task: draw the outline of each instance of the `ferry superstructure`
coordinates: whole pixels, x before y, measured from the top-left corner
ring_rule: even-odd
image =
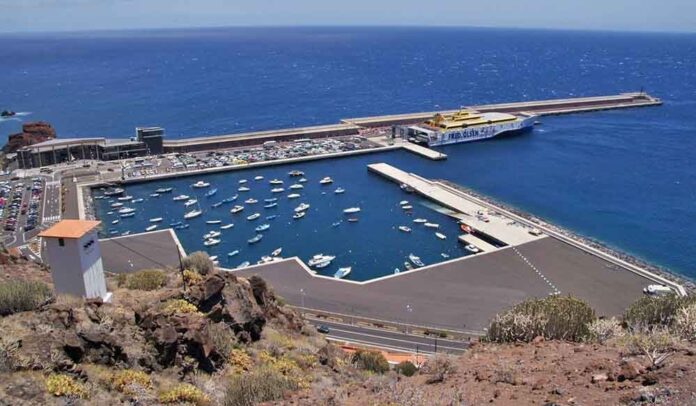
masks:
[[[492,138],[504,134],[509,134],[531,130],[538,116],[528,113],[520,113],[514,114],[495,112],[488,112],[482,113],[469,109],[463,109],[450,114],[437,114],[432,118],[421,124],[413,125],[400,125],[394,127],[394,135],[430,146],[438,146],[450,144],[477,141]]]

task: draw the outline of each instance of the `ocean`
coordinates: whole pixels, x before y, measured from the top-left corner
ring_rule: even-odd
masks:
[[[215,29],[0,35],[0,108],[30,113],[21,120],[46,120],[55,126],[60,137],[130,137],[137,125],[165,126],[168,138],[173,138],[330,123],[346,117],[434,110],[475,104],[575,96],[591,96],[643,89],[665,101],[661,107],[549,117],[529,135],[441,148],[450,158],[443,162],[431,162],[411,155],[367,156],[341,160],[340,172],[346,174],[344,187],[367,197],[365,164],[377,158],[427,177],[451,180],[647,261],[694,279],[696,272],[696,158],[692,151],[696,148],[696,35],[452,28],[231,28]],[[20,120],[1,120],[0,139],[20,128]],[[321,162],[312,167],[312,173],[332,175],[335,163]],[[400,242],[385,235],[380,244],[395,253]],[[351,187],[351,172],[359,179]],[[378,273],[390,272],[385,263]],[[425,250],[434,256],[436,247]],[[307,243],[316,241],[306,233]]]

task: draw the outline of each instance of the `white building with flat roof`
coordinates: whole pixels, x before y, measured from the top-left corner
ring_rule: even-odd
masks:
[[[90,299],[99,298],[105,301],[110,301],[111,293],[107,292],[97,231],[100,221],[72,220],[62,220],[38,235],[42,238],[42,256],[51,269],[55,292],[59,294],[67,294]]]

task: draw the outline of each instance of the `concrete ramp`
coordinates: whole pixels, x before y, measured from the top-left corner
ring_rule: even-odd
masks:
[[[491,252],[497,250],[498,248],[479,238],[470,234],[465,234],[458,237],[459,241],[465,244],[469,244],[473,245],[479,249],[484,252]]]

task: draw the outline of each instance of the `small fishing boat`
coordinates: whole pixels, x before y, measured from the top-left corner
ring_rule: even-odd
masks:
[[[428,219],[419,218],[417,218],[413,220],[414,223],[418,223],[421,224],[429,222],[426,220]]]
[[[120,209],[119,209],[118,213],[121,214],[125,214],[134,213],[136,210],[132,208],[124,207]]]
[[[300,183],[306,183],[307,181],[307,179],[306,178],[302,178],[297,181]]]
[[[245,179],[241,179],[237,182],[240,184],[244,184],[247,183],[247,180]]]
[[[201,215],[203,211],[195,209],[193,210],[188,212],[184,214],[184,219],[190,219],[195,218]]]
[[[270,216],[266,216],[266,220],[272,220],[278,217],[278,215],[268,215]]]
[[[236,250],[229,252],[227,255],[230,257],[238,255],[240,251],[239,250]]]
[[[307,212],[301,211],[303,212],[297,212],[294,214],[293,215],[293,219],[300,219],[304,217],[306,213]]]
[[[335,189],[334,193],[336,194],[340,194],[345,193],[345,189],[340,187],[336,189]]]
[[[347,221],[351,223],[355,223],[359,221],[359,219],[357,218],[348,218],[348,220]]]
[[[446,253],[441,253],[440,255],[445,259],[451,258],[450,257],[450,255]]]
[[[221,220],[206,220],[205,223],[210,225],[214,225],[221,224]]]
[[[242,269],[250,266],[250,262],[248,261],[243,261],[238,267],[237,265],[237,269]]]
[[[434,223],[430,223],[426,222],[425,224],[424,222],[424,226],[429,228],[433,228],[435,229],[439,228],[439,224]]]
[[[265,201],[263,202],[270,203],[277,202],[278,200],[278,198],[268,198],[263,200]]]
[[[219,237],[222,234],[218,231],[211,231],[203,236],[203,240],[207,240]]]
[[[306,203],[302,203],[293,210],[297,213],[305,211],[310,208],[310,205]]]
[[[147,232],[155,230],[158,226],[157,224],[153,224],[155,225],[151,225],[145,228],[145,232],[146,230]]]
[[[217,193],[218,189],[216,188],[214,188],[205,193],[205,197],[211,197],[215,195]]]
[[[274,257],[278,257],[282,252],[282,248],[277,248],[276,250],[272,251],[271,256]]]
[[[284,188],[274,188],[270,190],[272,191],[270,192],[275,193],[280,193],[284,192]]]
[[[223,202],[226,203],[230,203],[236,201],[238,199],[238,195],[234,195],[234,196],[227,198],[223,199]]]
[[[270,224],[264,223],[264,224],[257,226],[255,229],[256,232],[262,232],[267,230],[270,228]]]
[[[244,203],[249,204],[254,204],[258,202],[258,200],[253,198],[250,198],[244,201],[246,202]]]
[[[116,202],[109,205],[113,208],[116,208],[121,207],[125,204],[120,202]]]
[[[140,203],[144,201],[144,199],[142,198],[135,198],[137,199],[133,199],[132,202],[133,203]]]
[[[311,267],[317,267],[317,265],[327,262],[329,263],[335,259],[335,256],[327,255],[323,254],[319,253],[321,254],[316,254],[306,262]]]
[[[293,170],[289,172],[288,171],[288,175],[293,177],[304,176],[304,172],[297,170]]]
[[[264,179],[264,177],[260,175],[259,175],[255,177],[254,180],[259,181]]]
[[[469,244],[465,246],[466,247],[464,248],[473,253],[477,253],[480,252],[480,249],[473,245],[471,244]]]
[[[289,188],[295,190],[299,189],[303,189],[304,187],[303,185],[299,184],[293,184],[289,186]]]
[[[159,188],[154,191],[159,194],[169,193],[173,191],[173,187],[168,187],[164,188]]]
[[[334,275],[335,278],[340,279],[344,278],[348,275],[349,275],[352,269],[351,267],[341,267],[343,268],[339,268]]]
[[[219,229],[225,230],[229,229],[235,226],[234,225],[233,223],[232,223],[227,224],[219,227],[221,228]]]
[[[210,183],[202,181],[197,181],[197,182],[191,185],[194,188],[206,188],[210,186]]]
[[[153,218],[149,219],[149,222],[152,223],[158,223],[162,221],[164,219],[161,217],[155,217],[157,218]]]
[[[114,224],[114,225],[119,223],[121,221],[118,219],[113,220],[111,223]]]
[[[277,207],[278,204],[274,202],[275,203],[271,203],[264,205],[264,208],[272,208]]]
[[[173,227],[177,230],[181,230],[189,228],[191,226],[188,224],[181,224],[179,225],[175,227]]]
[[[255,213],[247,217],[247,220],[252,221],[258,219],[260,217],[260,213]]]
[[[333,182],[332,178],[327,176],[323,178],[318,182],[323,185],[329,184]]]
[[[241,192],[247,192],[251,189],[245,186],[242,186],[238,188],[238,191]]]
[[[358,207],[352,207],[343,210],[343,213],[348,214],[352,214],[360,212],[362,210]]]
[[[286,197],[289,199],[293,199],[301,197],[300,196],[300,194],[293,193],[295,194],[290,194]]]
[[[408,258],[411,262],[414,265],[418,267],[423,267],[424,265],[424,264],[420,258],[421,257],[419,257],[412,253],[410,253],[408,257]]]
[[[184,203],[185,207],[188,207],[193,205],[197,203],[198,202],[197,199],[189,199]]]
[[[406,226],[399,226],[398,228],[399,230],[404,232],[409,233],[411,232],[411,228],[410,228]]]
[[[274,180],[269,181],[269,184],[274,185],[282,185],[284,182],[282,180],[276,179],[272,179]]]
[[[410,205],[404,205],[400,207],[403,209],[406,210],[411,210],[413,207]]]
[[[445,240],[447,238],[446,235],[443,234],[439,232],[436,232],[435,234],[438,239]]]
[[[213,238],[209,239],[204,242],[204,246],[213,246],[217,245],[222,241],[219,239],[211,239]]]
[[[133,199],[133,196],[129,195],[125,196],[119,197],[116,199],[119,201],[128,201]]]
[[[231,209],[230,208],[230,213],[234,214],[239,212],[243,210],[244,208],[244,206],[236,205]]]
[[[168,225],[171,227],[175,227],[179,225],[184,224],[180,221],[176,221],[178,222],[173,222]]]
[[[219,202],[217,202],[211,205],[213,208],[217,208],[221,206],[224,203],[221,201]]]
[[[248,240],[248,243],[251,244],[257,243],[263,238],[263,234],[257,234],[256,236]]]
[[[152,193],[148,196],[156,198],[160,196],[160,194],[158,193]]]
[[[120,214],[120,217],[123,218],[133,217],[136,214],[133,212],[128,212],[130,213],[126,213]]]

